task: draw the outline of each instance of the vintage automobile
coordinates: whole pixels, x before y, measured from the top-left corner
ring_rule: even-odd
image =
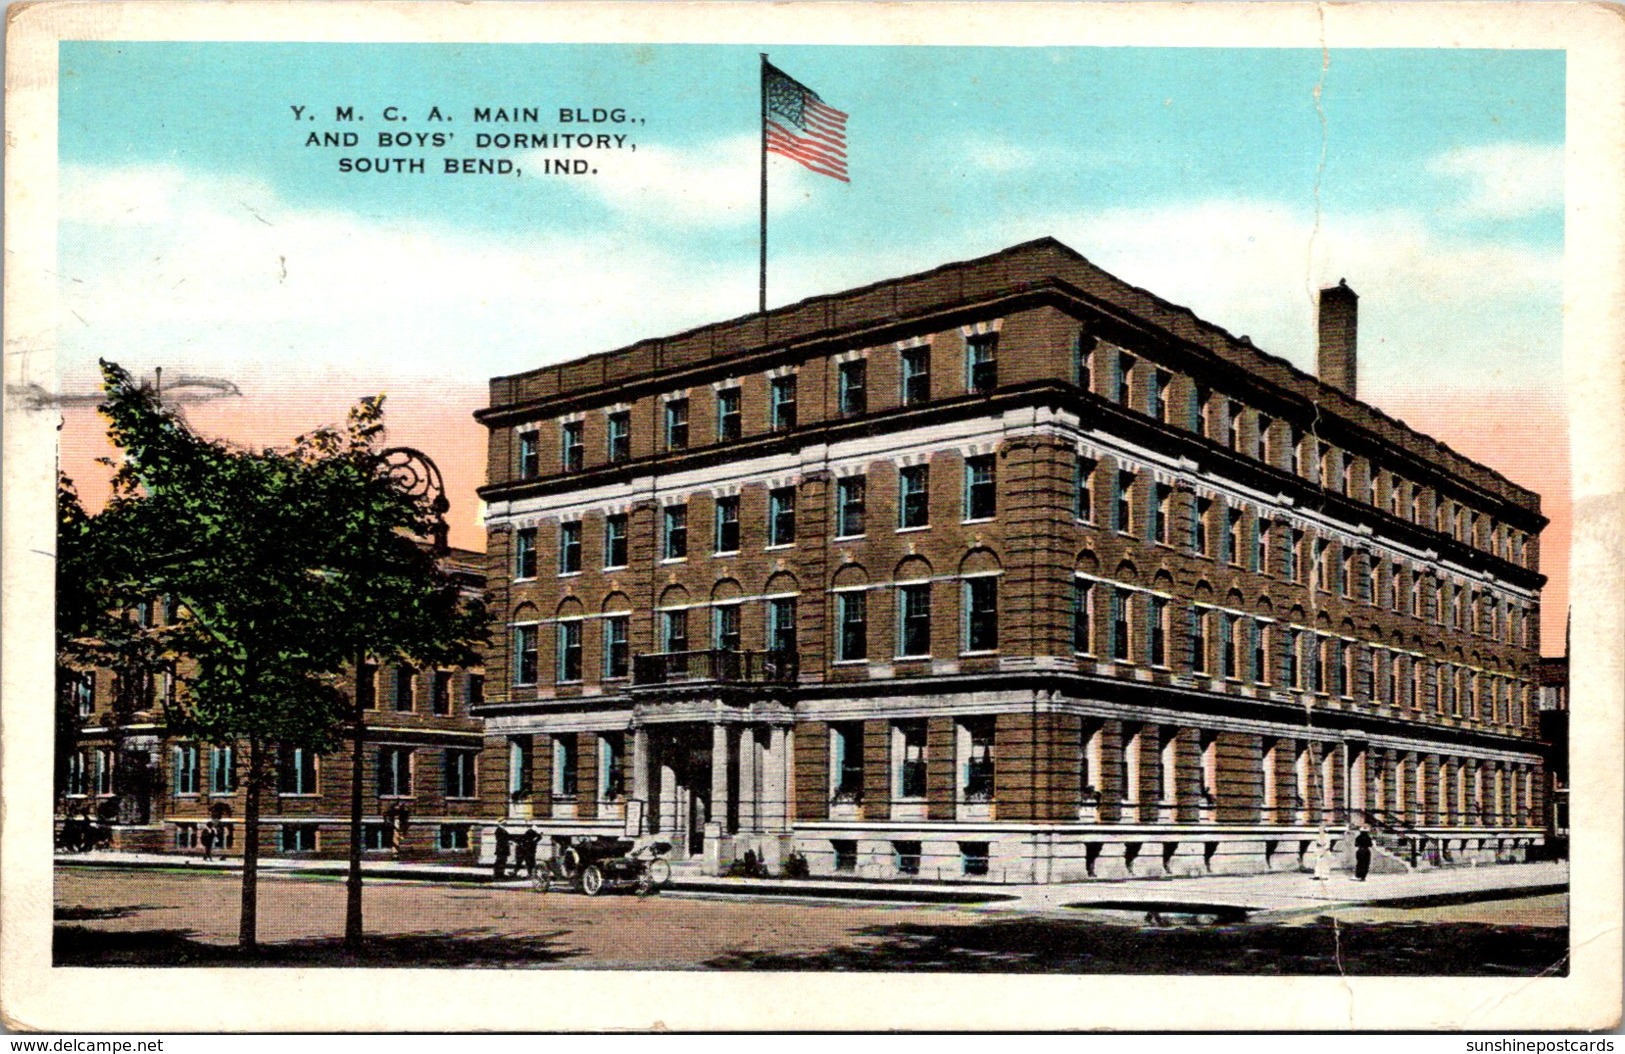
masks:
[[[664,857],[672,848],[668,841],[647,841],[640,845],[632,839],[601,837],[579,838],[553,858],[538,862],[533,880],[533,888],[543,893],[556,886],[566,886],[595,897],[605,890],[633,889],[640,896],[655,892],[670,881],[671,869]]]

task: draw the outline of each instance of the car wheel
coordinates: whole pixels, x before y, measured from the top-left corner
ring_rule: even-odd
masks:
[[[552,884],[550,870],[545,868],[538,868],[532,877],[532,886],[535,891],[544,893],[548,892]]]
[[[647,871],[648,878],[655,887],[665,886],[671,880],[671,871],[669,863],[664,860],[657,859],[650,862]]]
[[[598,865],[588,865],[581,874],[581,886],[584,893],[589,896],[597,896],[602,891],[604,884],[604,874]]]

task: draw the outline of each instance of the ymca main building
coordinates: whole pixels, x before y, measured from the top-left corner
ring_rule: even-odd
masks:
[[[708,872],[752,853],[774,872],[803,859],[813,874],[1013,881],[1295,868],[1322,826],[1336,839],[1357,823],[1439,862],[1519,858],[1541,842],[1543,776],[1533,710],[1539,647],[1539,497],[1356,399],[1356,295],[1343,284],[1321,292],[1318,379],[1104,271],[1048,238],[988,256],[492,381],[487,486],[489,595],[499,630],[488,660],[481,790],[512,830],[537,828],[553,848],[580,834],[656,833]]]

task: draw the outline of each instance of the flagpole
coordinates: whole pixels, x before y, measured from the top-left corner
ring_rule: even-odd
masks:
[[[760,127],[761,159],[760,176],[760,216],[759,239],[760,254],[759,267],[759,312],[766,314],[767,264],[767,196],[768,184],[766,119],[767,111],[767,53],[760,53],[761,60],[760,83],[761,108]]]

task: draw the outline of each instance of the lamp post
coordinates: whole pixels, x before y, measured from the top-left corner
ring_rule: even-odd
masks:
[[[365,649],[360,649],[355,657],[353,700],[353,741],[351,775],[350,839],[346,911],[345,948],[352,952],[359,951],[363,937],[362,882],[362,862],[364,749],[366,730],[361,677],[366,657]],[[395,485],[402,494],[426,503],[433,517],[430,526],[433,554],[438,560],[449,552],[446,516],[449,506],[440,469],[428,455],[411,447],[392,447],[376,453],[370,462],[373,473]]]

